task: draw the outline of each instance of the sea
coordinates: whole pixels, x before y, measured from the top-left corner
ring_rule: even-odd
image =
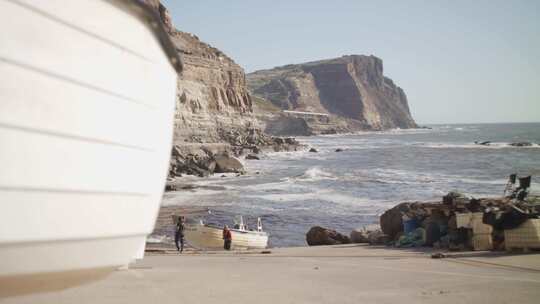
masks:
[[[251,228],[256,226],[257,216],[262,219],[263,229],[270,234],[269,246],[274,247],[306,246],[305,235],[310,228],[317,225],[334,229],[347,235],[355,228],[378,223],[378,218],[384,211],[401,202],[410,201],[438,200],[450,191],[457,191],[471,197],[494,197],[502,195],[509,175],[516,172],[519,176],[533,175],[531,193],[540,195],[540,123],[521,123],[517,124],[490,124],[430,125],[430,129],[399,129],[377,132],[301,137],[296,138],[309,148],[316,148],[317,153],[307,151],[268,153],[262,155],[260,160],[242,160],[248,173],[239,177],[234,174],[217,174],[208,178],[182,177],[185,182],[194,185],[194,189],[166,193],[163,198],[162,206],[181,206],[208,209],[205,220],[218,225],[231,224],[235,216],[241,215]],[[531,147],[513,147],[508,144],[514,142],[533,142]],[[171,242],[170,236],[152,235],[154,239]],[[479,145],[474,142],[490,141],[490,145]]]

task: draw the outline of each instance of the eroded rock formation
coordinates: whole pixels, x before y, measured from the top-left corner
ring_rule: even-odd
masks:
[[[252,104],[251,97],[246,86],[244,70],[232,60],[220,51],[201,41],[194,35],[176,30],[171,34],[172,40],[182,54],[184,62],[184,70],[178,81],[178,89],[176,127],[175,135],[177,139],[189,140],[193,136],[200,136],[206,141],[222,141],[219,129],[241,129],[247,126],[256,127],[257,123],[252,114]]]
[[[239,157],[246,153],[257,153],[261,150],[267,149],[273,151],[293,151],[300,147],[299,143],[292,139],[270,137],[264,133],[260,122],[253,113],[253,104],[251,96],[247,88],[244,70],[229,57],[219,50],[199,40],[198,36],[175,29],[167,9],[157,0],[144,0],[158,15],[183,61],[183,71],[178,77],[175,120],[174,145],[170,166],[170,177],[180,176],[185,174],[201,176],[223,172],[244,172],[240,165],[232,157]]]
[[[240,132],[259,127],[258,122],[252,114],[252,100],[246,85],[244,70],[229,57],[219,50],[202,41],[195,35],[175,29],[171,20],[169,12],[158,0],[145,0],[159,15],[162,21],[183,61],[184,70],[178,79],[177,102],[177,110],[175,120],[175,142],[226,142],[221,136],[225,131],[236,130]]]
[[[289,65],[268,70],[258,71],[247,75],[249,87],[255,95],[270,101],[275,105],[285,110],[290,110],[328,114],[345,118],[356,122],[355,128],[369,129],[410,128],[417,127],[410,113],[407,98],[403,90],[394,84],[392,80],[383,75],[383,65],[382,60],[374,56],[352,55],[338,58],[294,65]]]

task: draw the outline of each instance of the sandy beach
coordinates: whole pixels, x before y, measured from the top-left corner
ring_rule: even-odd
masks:
[[[333,246],[285,248],[270,249],[271,253],[263,254],[259,251],[188,253],[181,255],[172,252],[148,252],[143,260],[134,264],[127,270],[119,270],[99,281],[61,291],[1,299],[3,303],[236,303],[536,303],[540,295],[540,254],[510,255],[503,253],[475,252],[459,253],[443,259],[432,259],[429,251],[404,250],[358,245]]]

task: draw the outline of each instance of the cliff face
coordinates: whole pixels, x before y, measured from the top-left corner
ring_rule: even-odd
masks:
[[[252,99],[247,88],[245,74],[242,68],[219,50],[201,41],[194,35],[174,29],[168,10],[157,0],[143,0],[158,16],[182,60],[183,70],[178,76],[175,121],[175,141],[170,162],[169,173],[171,180],[183,174],[205,176],[213,173],[232,172],[244,172],[240,162],[229,157],[232,154],[236,156],[248,153],[259,153],[262,149],[274,151],[294,151],[302,146],[295,140],[290,138],[274,138],[262,133],[262,126],[253,113]],[[174,185],[168,184],[168,188],[174,190]],[[269,104],[260,104],[264,109]]]
[[[208,140],[220,141],[219,135],[215,130],[226,128],[238,128],[248,124],[255,124],[252,114],[252,100],[247,88],[243,69],[232,60],[220,51],[202,42],[194,35],[176,30],[171,35],[173,42],[181,52],[184,65],[184,70],[178,81],[177,115],[176,120],[176,138],[185,138],[192,135],[204,137]]]
[[[247,75],[248,84],[253,94],[269,100],[275,105],[287,110],[291,110],[324,113],[345,118],[357,127],[369,129],[410,128],[417,127],[410,113],[406,96],[403,90],[394,84],[392,80],[384,76],[382,60],[373,56],[352,55],[333,59],[294,65],[289,65],[268,70],[258,71]]]
[[[230,58],[219,50],[199,40],[197,36],[175,29],[167,9],[157,0],[144,0],[160,17],[183,61],[184,70],[178,79],[175,142],[222,142],[224,130],[253,128],[257,126],[257,122],[252,113],[252,100],[247,88],[244,70]]]
[[[197,36],[174,29],[168,10],[157,0],[145,0],[160,17],[183,61],[184,69],[178,80],[175,142],[230,142],[230,132],[236,132],[241,137],[250,133],[254,129],[280,130],[273,134],[285,135],[295,135],[294,131],[301,125],[303,130],[298,135],[303,134],[344,132],[361,129],[411,128],[417,126],[410,114],[405,93],[388,78],[384,77],[382,61],[374,56],[344,56],[340,58],[282,67],[253,73],[246,76],[242,68],[231,59],[219,50],[199,40]],[[307,124],[299,123],[297,117],[286,119],[276,111],[266,111],[269,107],[260,102],[254,107],[250,91],[282,109],[323,113],[330,114],[331,119],[305,118]],[[290,120],[291,126],[280,126]]]

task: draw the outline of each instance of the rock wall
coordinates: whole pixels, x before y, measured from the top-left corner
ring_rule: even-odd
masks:
[[[253,113],[253,101],[247,88],[244,70],[230,58],[219,50],[199,40],[198,36],[175,29],[167,9],[157,0],[142,0],[151,7],[161,20],[183,62],[183,71],[178,77],[175,120],[174,145],[170,163],[169,178],[186,175],[206,176],[213,173],[228,172],[220,166],[220,162],[240,164],[235,158],[247,153],[258,153],[265,150],[278,151],[294,151],[303,147],[293,138],[279,138],[266,135],[262,130],[263,126]],[[230,170],[242,173],[241,165]],[[169,184],[169,188],[174,188]]]
[[[248,85],[254,95],[264,98],[283,109],[301,111],[323,113],[352,120],[355,128],[370,129],[409,128],[417,127],[410,113],[407,98],[403,90],[394,84],[392,80],[383,75],[383,65],[382,60],[374,56],[352,55],[338,58],[294,65],[289,65],[268,70],[258,71],[247,75]]]
[[[232,60],[220,51],[202,42],[195,35],[175,30],[171,35],[173,42],[182,54],[184,65],[184,72],[179,76],[175,135],[178,140],[191,140],[194,136],[205,141],[221,141],[219,130],[224,129],[252,127],[256,127],[257,123],[252,114],[252,101],[246,85],[244,70]]]
[[[175,119],[175,142],[223,142],[221,135],[226,130],[247,130],[260,127],[253,115],[252,100],[246,85],[246,80],[244,70],[230,58],[219,50],[199,40],[198,36],[175,29],[172,23],[169,12],[158,0],[145,0],[159,15],[162,21],[183,61],[184,70],[178,79],[177,102],[177,109]]]

